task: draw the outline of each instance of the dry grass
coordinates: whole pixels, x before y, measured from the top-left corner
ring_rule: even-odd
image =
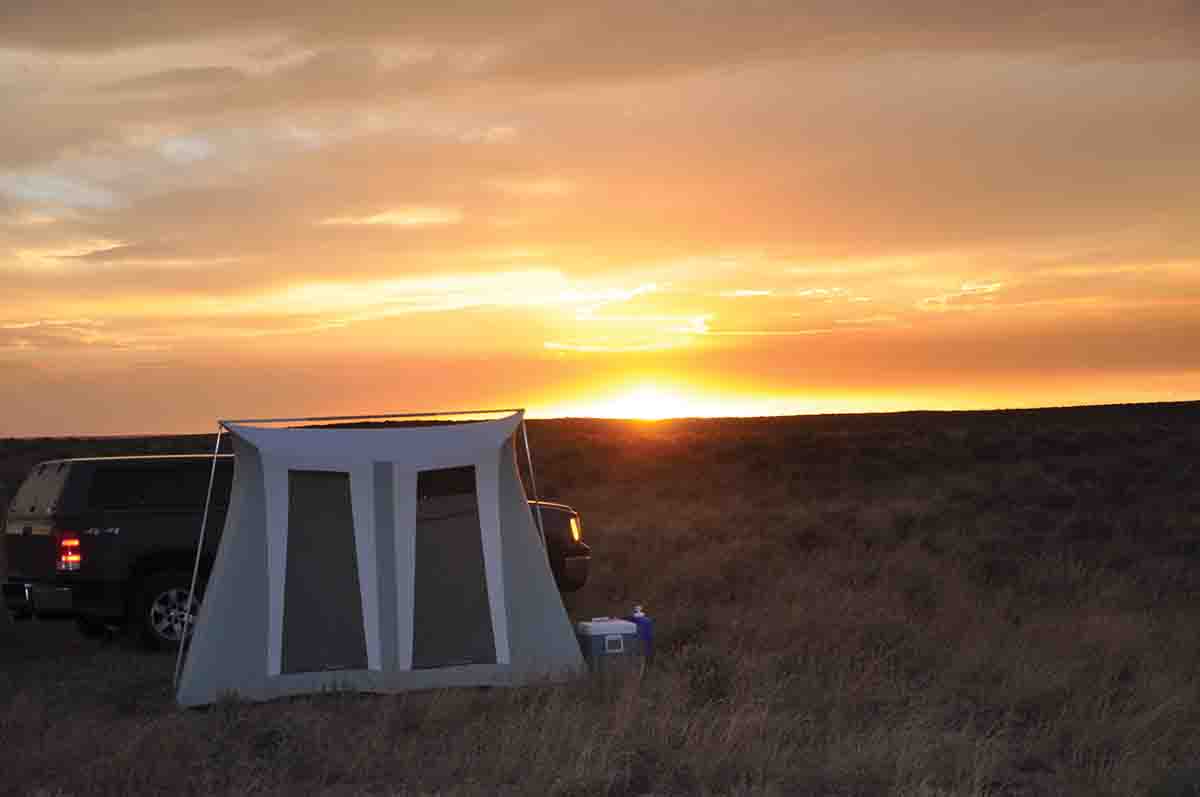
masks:
[[[620,611],[644,601],[660,624],[660,659],[643,680],[514,690],[467,690],[385,697],[339,694],[260,705],[228,703],[206,711],[180,712],[170,704],[170,658],[141,654],[126,643],[86,643],[61,623],[21,623],[0,671],[0,791],[19,793],[379,793],[957,795],[1200,795],[1200,491],[1200,404],[1058,411],[639,423],[584,421],[533,422],[530,431],[545,492],[580,509],[596,555],[592,583],[570,602],[578,615]]]

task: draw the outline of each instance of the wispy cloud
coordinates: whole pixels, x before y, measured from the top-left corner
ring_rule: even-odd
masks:
[[[678,348],[689,344],[698,336],[707,334],[712,314],[676,314],[651,311],[615,313],[598,311],[602,308],[652,294],[659,290],[658,284],[642,284],[634,289],[618,292],[597,302],[584,305],[575,312],[575,322],[609,331],[599,334],[590,334],[588,338],[566,342],[548,341],[545,348],[583,352],[627,352],[654,351]]]
[[[509,141],[517,137],[519,130],[515,125],[489,125],[484,127],[471,129],[461,134],[460,139],[465,142],[475,142],[496,143]]]
[[[938,312],[961,310],[972,310],[993,303],[997,292],[1005,285],[1001,282],[977,283],[966,282],[962,284],[958,291],[924,298],[919,301],[917,305],[919,309]]]
[[[64,206],[73,208],[102,209],[114,207],[118,201],[118,196],[106,187],[80,179],[49,173],[34,173],[0,172],[0,196],[7,196],[18,200]]]
[[[588,299],[585,304],[576,311],[576,319],[582,321],[614,321],[619,322],[633,319],[635,317],[621,316],[599,315],[598,311],[602,308],[617,303],[627,302],[637,297],[657,293],[661,287],[656,283],[643,283],[631,289],[612,289],[600,292],[598,296]],[[582,295],[575,292],[564,293],[564,299],[568,301]],[[643,317],[636,320],[645,320]]]
[[[275,315],[305,315],[328,314],[333,318],[349,321],[374,319],[409,313],[450,311],[480,307],[592,307],[638,294],[640,289],[590,289],[574,285],[558,271],[547,269],[530,269],[499,273],[450,275],[424,278],[403,278],[382,280],[309,282],[287,286],[281,290],[243,297],[238,300],[214,299],[209,302],[208,311],[234,315],[264,313]]]
[[[499,179],[486,181],[486,185],[496,190],[509,195],[528,197],[553,197],[570,195],[575,189],[574,184],[568,180],[557,178],[531,178],[529,179]]]
[[[723,291],[717,295],[723,298],[746,298],[772,296],[773,291],[768,289],[735,289],[737,290]]]
[[[191,293],[142,301],[136,295],[119,304],[100,303],[106,317],[131,335],[145,333],[169,317],[172,330],[192,340],[202,337],[210,341],[297,336],[420,314],[450,313],[469,310],[541,310],[555,325],[586,323],[589,333],[563,341],[582,351],[590,346],[625,347],[631,351],[679,346],[704,331],[708,316],[627,313],[610,317],[597,313],[598,309],[653,293],[658,287],[650,282],[625,289],[571,279],[555,269],[536,268],[524,270],[407,278],[301,282],[241,293]],[[87,319],[77,320],[16,318],[0,323],[0,331],[29,338],[28,332],[59,332],[79,338],[110,322]],[[94,305],[75,299],[68,306],[75,312],[91,312]],[[97,249],[100,256],[109,251],[120,260],[119,246]],[[613,334],[612,324],[625,331]]]
[[[60,259],[82,263],[110,266],[148,266],[158,268],[189,268],[227,265],[239,262],[239,257],[227,255],[202,257],[180,253],[179,248],[168,245],[149,243],[118,243],[99,247],[85,252],[63,255]]]
[[[169,349],[169,336],[140,334],[132,331],[110,330],[104,321],[85,318],[71,319],[44,319],[0,323],[0,353],[27,354],[34,352],[60,353],[139,352],[162,351]]]
[[[40,227],[53,224],[60,220],[58,216],[46,213],[30,212],[22,212],[9,215],[0,214],[0,224],[16,227]]]
[[[898,321],[897,316],[887,315],[874,315],[865,317],[846,319],[839,319],[833,322],[840,325],[853,326],[867,326],[892,324]]]
[[[790,329],[763,329],[759,330],[725,329],[709,330],[705,334],[709,336],[752,337],[779,337],[824,335],[838,331],[832,328]]]
[[[230,66],[216,66],[214,67],[178,67],[118,80],[96,87],[101,92],[136,93],[178,91],[211,90],[229,87],[248,80],[248,76],[240,70]]]
[[[0,323],[0,330],[24,330],[41,328],[80,327],[94,327],[99,326],[103,323],[92,319],[83,318],[79,319],[42,319],[30,321]]]
[[[847,294],[847,289],[842,287],[833,287],[831,288],[813,288],[798,290],[793,296],[805,299],[818,299],[830,302]]]
[[[363,216],[340,216],[323,219],[319,224],[331,226],[380,226],[419,227],[457,224],[462,221],[463,216],[460,210],[451,208],[429,207],[406,207]]]
[[[216,151],[213,143],[205,137],[199,136],[182,136],[165,139],[159,143],[158,150],[164,158],[175,163],[188,164],[199,162],[210,158]]]
[[[70,267],[71,262],[79,258],[86,258],[90,255],[115,249],[124,245],[124,241],[103,239],[85,239],[38,247],[20,248],[12,250],[13,259],[8,262],[33,270],[43,271],[59,270]]]
[[[584,353],[631,353],[668,350],[679,346],[678,342],[655,341],[627,344],[579,343],[552,341],[545,341],[542,346],[548,350]]]

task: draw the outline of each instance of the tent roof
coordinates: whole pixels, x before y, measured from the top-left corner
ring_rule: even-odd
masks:
[[[450,467],[474,462],[482,452],[497,449],[512,435],[523,419],[524,412],[519,410],[504,418],[450,425],[361,429],[289,428],[272,428],[232,422],[222,422],[229,431],[253,445],[266,456],[303,457],[308,458],[319,457],[347,461],[387,461],[403,465],[427,468]]]

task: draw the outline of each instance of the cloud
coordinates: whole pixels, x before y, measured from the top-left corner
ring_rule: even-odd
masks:
[[[219,90],[234,87],[250,79],[244,71],[231,66],[189,66],[172,68],[117,80],[97,87],[99,91],[132,94],[167,92],[186,92]]]
[[[41,319],[32,321],[16,322],[0,322],[0,330],[10,331],[17,330],[25,330],[45,328],[84,328],[100,326],[101,322],[85,318],[83,319]]]
[[[178,163],[189,164],[205,160],[215,154],[214,144],[208,139],[202,136],[195,135],[170,138],[161,141],[158,147],[160,152],[166,159]]]
[[[659,351],[663,351],[677,347],[680,343],[676,342],[653,341],[630,344],[576,343],[553,341],[547,341],[542,344],[545,349],[555,351],[564,351],[580,353],[629,353]]]
[[[566,196],[574,191],[574,186],[570,181],[554,178],[535,178],[521,179],[500,179],[487,181],[488,185],[506,194],[522,197],[557,197]]]
[[[707,331],[706,335],[721,337],[786,337],[823,335],[832,333],[837,330],[830,328],[811,328],[807,329],[715,329]]]
[[[455,209],[431,207],[410,207],[400,209],[390,210],[363,216],[340,216],[322,220],[319,224],[337,226],[384,226],[417,227],[456,224],[462,221],[462,213]]]
[[[897,5],[880,0],[868,0],[850,8],[833,0],[800,3],[772,0],[737,3],[690,2],[668,6],[641,3],[517,2],[500,9],[481,1],[447,7],[440,4],[396,4],[378,0],[357,6],[353,12],[315,0],[251,2],[215,0],[200,7],[182,0],[161,3],[137,0],[114,7],[98,7],[57,0],[5,5],[0,13],[0,42],[29,47],[101,51],[113,48],[210,37],[267,34],[303,42],[432,41],[465,43],[520,42],[516,54],[503,51],[494,57],[521,74],[543,74],[554,68],[585,74],[630,69],[629,64],[654,60],[660,69],[790,51],[861,56],[882,49],[1050,49],[1076,52],[1193,53],[1200,38],[1200,10],[1185,0],[1161,0],[1135,5],[1108,0],[1084,5],[1052,1],[1027,10],[924,0]]]
[[[21,322],[0,322],[0,355],[7,359],[17,355],[37,355],[105,354],[138,352],[163,351],[169,347],[163,340],[141,335],[109,330],[104,322],[91,319],[40,319]]]
[[[772,296],[773,291],[769,289],[737,289],[729,291],[724,291],[718,294],[721,298],[746,298]]]
[[[54,224],[60,220],[55,215],[33,211],[24,211],[22,212],[15,212],[5,215],[0,215],[0,224],[16,227],[39,227]]]
[[[100,209],[113,207],[118,201],[116,194],[106,188],[68,177],[45,173],[0,173],[0,194],[18,200],[72,208]]]
[[[871,316],[847,319],[837,319],[834,323],[851,327],[866,327],[882,325],[890,325],[895,323],[899,320],[896,316],[888,315],[875,315]]]
[[[994,304],[996,293],[1004,287],[1004,283],[998,282],[989,283],[963,283],[958,291],[924,298],[919,301],[917,305],[919,309],[938,312],[958,310],[972,310]]]
[[[0,175],[7,170],[26,170],[34,166],[51,162],[65,152],[75,152],[91,147],[95,142],[109,140],[118,135],[118,128],[105,117],[91,117],[78,113],[78,109],[50,108],[42,101],[26,98],[6,101],[6,118],[21,119],[24,123],[0,125]],[[27,187],[22,193],[28,198],[39,199],[36,193],[31,197]],[[11,181],[16,179],[16,175],[10,173],[5,179]],[[0,99],[5,95],[0,85]]]
[[[844,295],[847,291],[847,289],[839,287],[833,288],[812,288],[799,290],[794,295],[800,298],[811,298],[830,299]]]
[[[628,302],[641,296],[645,296],[659,292],[662,288],[656,283],[644,283],[628,289],[610,289],[599,294],[588,297],[576,313],[576,319],[583,321],[621,321],[630,319],[618,316],[598,315],[598,311],[613,304]],[[563,298],[580,298],[579,294],[569,294]]]
[[[296,227],[316,219],[365,219],[391,208],[426,203],[460,209],[466,218],[455,235],[464,245],[505,244],[514,236],[585,251],[602,239],[615,259],[679,256],[712,246],[780,248],[796,258],[841,255],[892,257],[942,247],[963,249],[1055,235],[1083,235],[1176,216],[1200,173],[1190,157],[1200,126],[1200,109],[1185,100],[1196,69],[1185,64],[1042,63],[977,55],[859,62],[839,68],[786,61],[640,87],[634,106],[620,92],[597,88],[577,95],[519,90],[477,76],[467,95],[375,91],[401,73],[457,69],[448,57],[414,55],[396,64],[360,47],[298,55],[242,80],[225,81],[207,70],[178,82],[217,86],[217,94],[199,99],[187,91],[156,102],[96,101],[84,107],[95,121],[35,158],[53,165],[9,172],[10,180],[58,179],[58,190],[24,190],[22,201],[49,203],[72,197],[62,182],[102,191],[85,210],[106,210],[96,199],[127,205],[128,212],[95,214],[109,238],[170,238],[203,249],[234,237],[241,250],[306,268],[307,252],[321,250],[326,263],[331,242],[313,241]],[[37,129],[72,129],[60,104],[31,111]],[[396,260],[386,243],[372,241],[356,258],[379,245],[378,261]],[[521,133],[493,141],[487,131],[520,129]],[[512,226],[482,224],[502,218],[520,221]],[[786,99],[797,92],[807,98],[803,107]]]
[[[82,252],[63,255],[58,259],[83,266],[92,265],[123,269],[131,267],[166,268],[211,268],[239,263],[239,258],[232,255],[217,255],[202,257],[191,255],[176,245],[157,243],[139,243],[133,244],[114,242]]]

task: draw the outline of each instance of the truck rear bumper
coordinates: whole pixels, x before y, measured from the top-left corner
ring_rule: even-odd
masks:
[[[70,580],[65,588],[71,592],[75,612],[81,616],[109,620],[121,619],[125,612],[125,602],[121,584],[102,581],[80,581]]]
[[[61,616],[74,614],[74,607],[72,594],[69,588],[52,584],[25,581],[13,579],[3,583],[3,594],[5,603],[10,611],[17,616]]]

